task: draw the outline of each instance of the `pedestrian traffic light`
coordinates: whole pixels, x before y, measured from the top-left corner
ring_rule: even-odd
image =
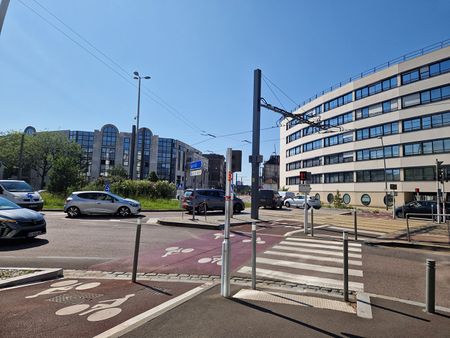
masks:
[[[242,171],[241,166],[242,168],[242,151],[240,150],[232,150],[232,162],[231,160],[232,166],[232,172],[240,172]]]
[[[443,161],[438,161],[436,158],[436,174],[437,180],[443,183],[446,178],[447,180],[447,172],[446,167],[442,167]]]
[[[301,182],[304,183],[311,180],[311,173],[307,171],[300,171],[299,173],[299,177]]]

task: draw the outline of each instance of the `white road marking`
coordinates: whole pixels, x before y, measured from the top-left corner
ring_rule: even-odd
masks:
[[[281,250],[285,251],[302,252],[308,253],[321,254],[331,256],[343,257],[343,253],[338,251],[334,252],[323,250],[318,250],[305,248],[301,248],[290,246],[277,245],[272,248],[273,249]],[[360,259],[362,258],[361,254],[358,254],[350,253],[348,254],[349,258],[355,258]],[[283,242],[279,243],[282,244]]]
[[[35,258],[42,259],[77,259],[96,260],[109,260],[115,258],[113,257],[83,257],[65,256],[38,256]]]
[[[280,244],[292,246],[308,248],[328,249],[329,250],[338,250],[342,251],[343,249],[342,245],[335,245],[337,246],[331,245],[318,244],[306,243],[300,243],[293,241],[281,241]],[[348,248],[349,252],[361,252],[361,248],[354,248],[350,247]]]
[[[284,252],[271,251],[267,251],[263,253],[265,254],[279,256],[295,258],[307,259],[312,260],[322,261],[326,262],[343,263],[343,259],[329,257],[317,256],[310,255],[304,254],[300,254]],[[362,262],[360,261],[353,260],[349,260],[349,265],[355,265],[362,266]]]
[[[339,275],[343,274],[343,267],[333,267],[318,265],[303,263],[296,262],[283,260],[279,260],[267,258],[262,258],[257,258],[257,263],[277,266],[297,269],[315,271],[334,274],[339,274]],[[362,277],[364,273],[360,270],[348,269],[348,272],[350,276]]]
[[[356,296],[357,300],[357,316],[362,318],[371,319],[373,318],[370,300],[370,296],[366,293],[360,292],[358,292]]]
[[[285,239],[288,240],[299,242],[316,243],[318,243],[334,245],[342,246],[343,242],[341,241],[342,242],[327,240],[318,240],[310,238],[297,238],[291,237]],[[361,247],[361,243],[349,243],[348,242],[349,246],[357,247]],[[342,240],[342,235],[341,238]]]
[[[357,232],[358,234],[361,233],[377,235],[382,235],[386,233],[386,232],[375,231],[363,230],[358,229]],[[333,226],[329,225],[331,226],[327,226],[327,229],[338,230],[350,230],[354,229],[351,227],[347,228],[341,227]]]
[[[310,276],[301,275],[277,271],[257,268],[256,271],[257,276],[277,280],[282,280],[295,283],[311,285],[322,287],[329,287],[339,289],[343,288],[343,280],[325,278]],[[349,282],[349,289],[356,291],[363,291],[363,283],[355,282]],[[237,273],[247,274],[252,274],[252,268],[248,266],[244,266]]]

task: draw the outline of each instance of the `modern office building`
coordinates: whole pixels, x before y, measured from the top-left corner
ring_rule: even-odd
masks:
[[[194,179],[190,177],[189,166],[190,161],[202,160],[204,168],[208,168],[208,159],[204,157],[200,151],[179,140],[168,138],[163,138],[153,134],[149,128],[139,128],[138,147],[135,175],[136,179],[146,179],[153,170],[160,179],[175,183],[179,187],[183,188],[186,181],[186,187],[193,187]],[[82,146],[86,175],[89,180],[95,179],[101,176],[107,177],[109,169],[115,166],[121,166],[130,174],[132,144],[132,132],[120,132],[116,126],[107,123],[100,130],[88,131],[77,131],[67,130],[61,131],[69,138]],[[197,187],[208,187],[208,181],[207,170],[201,176],[195,179]]]
[[[278,191],[280,187],[279,181],[280,173],[280,155],[271,155],[269,159],[263,163],[262,182],[263,189],[270,189]]]
[[[209,162],[208,168],[209,182],[210,188],[225,189],[225,156],[218,154],[204,154],[203,156],[207,158]]]
[[[391,199],[385,197],[392,184],[397,186],[396,204],[400,205],[416,198],[425,199],[435,199],[437,194],[436,169],[436,160],[443,161],[445,166],[450,164],[450,39],[396,59],[331,88],[298,107],[293,113],[312,121],[319,122],[328,129],[324,131],[297,120],[285,120],[280,129],[281,143],[281,183],[294,192],[298,191],[299,171],[311,171],[311,194],[318,194],[323,203],[331,203],[333,195],[338,189],[346,204],[384,207]]]

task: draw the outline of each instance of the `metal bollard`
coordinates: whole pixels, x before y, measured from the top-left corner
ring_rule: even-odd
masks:
[[[255,290],[256,290],[256,222],[252,222],[252,289]]]
[[[311,236],[314,237],[314,228],[313,213],[313,209],[311,206],[311,216],[310,214],[311,220]]]
[[[426,311],[429,313],[435,313],[435,261],[427,258],[426,263]]]
[[[406,218],[407,232],[407,239],[409,243],[411,241],[410,236],[409,220],[409,214],[406,214]]]
[[[134,257],[133,262],[132,278],[132,282],[136,282],[137,269],[138,265],[139,248],[140,244],[141,226],[141,220],[139,217],[137,220],[136,236],[135,243]]]
[[[354,240],[356,241],[358,239],[357,230],[357,212],[355,208],[353,211],[353,218],[354,234]]]
[[[344,284],[344,301],[347,302],[349,301],[349,290],[348,283],[349,285],[348,265],[348,236],[347,232],[343,232],[343,272],[344,276],[343,280]]]

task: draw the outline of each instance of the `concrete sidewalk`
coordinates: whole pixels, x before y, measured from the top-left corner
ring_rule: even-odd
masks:
[[[448,337],[450,321],[450,313],[441,311],[435,314],[429,314],[423,311],[423,307],[389,299],[374,297],[361,301],[361,306],[365,308],[366,313],[358,313],[356,303],[348,304],[335,299],[319,297],[309,294],[296,295],[267,291],[258,293],[243,291],[237,287],[232,287],[233,298],[227,300],[219,295],[221,287],[217,286],[134,330],[123,337],[225,337],[317,337],[325,336],[336,337],[387,337],[414,337],[419,336]]]

